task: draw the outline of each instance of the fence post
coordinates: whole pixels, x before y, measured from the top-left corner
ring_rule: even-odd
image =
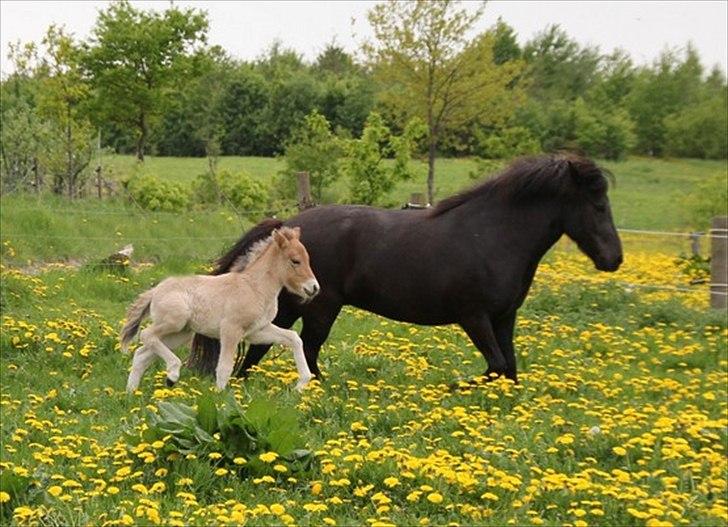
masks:
[[[691,251],[693,256],[700,256],[701,252],[700,251],[700,239],[703,233],[697,232],[690,232],[691,247]]]
[[[711,307],[715,309],[726,309],[728,302],[728,216],[719,216],[713,218],[710,232],[711,246],[711,275],[710,280],[711,284],[710,291],[711,291],[710,300]]]
[[[313,201],[311,196],[309,172],[296,172],[298,188],[298,207],[300,211],[313,207]]]
[[[96,182],[98,197],[98,199],[102,199],[102,181],[101,172],[102,170],[100,165],[99,165],[95,168],[96,178]]]

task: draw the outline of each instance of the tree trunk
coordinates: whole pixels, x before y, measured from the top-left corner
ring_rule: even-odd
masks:
[[[72,131],[71,116],[71,105],[67,103],[66,114],[67,121],[66,126],[66,149],[67,159],[66,178],[65,176],[69,199],[73,199],[75,192],[73,159]]]
[[[434,184],[435,168],[436,146],[436,139],[431,131],[430,135],[428,151],[428,174],[427,181],[428,203],[432,205],[434,202]]]
[[[137,142],[136,155],[137,159],[141,162],[144,162],[144,150],[146,145],[147,135],[147,125],[146,116],[144,112],[140,113],[138,124],[140,135]]]

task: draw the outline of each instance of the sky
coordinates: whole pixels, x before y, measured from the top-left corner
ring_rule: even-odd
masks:
[[[718,63],[724,72],[728,69],[728,1],[546,1],[490,0],[477,29],[485,29],[500,17],[515,29],[522,44],[550,24],[559,24],[580,43],[596,45],[606,53],[618,47],[627,50],[637,64],[651,63],[666,47],[682,49],[689,40],[696,46],[707,69]],[[375,2],[361,1],[185,1],[179,0],[174,3],[180,7],[194,7],[207,10],[210,22],[209,42],[220,45],[236,58],[248,60],[258,57],[277,39],[312,60],[333,39],[352,53],[364,39],[372,36],[365,14]],[[32,1],[0,0],[0,39],[2,55],[0,67],[5,75],[11,71],[7,58],[9,41],[39,41],[50,23],[62,24],[78,38],[86,38],[94,24],[97,11],[108,5],[108,1]],[[169,6],[169,1],[133,1],[138,8],[163,10]]]

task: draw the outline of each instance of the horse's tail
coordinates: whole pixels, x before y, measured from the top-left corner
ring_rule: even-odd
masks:
[[[121,331],[120,338],[121,348],[123,352],[127,352],[129,345],[139,330],[141,323],[148,314],[154,291],[154,289],[150,289],[140,295],[130,307],[126,315],[127,322]]]
[[[215,261],[215,268],[211,274],[216,275],[226,273],[239,257],[246,253],[249,248],[257,242],[266,238],[271,235],[272,231],[282,226],[283,222],[276,219],[265,219],[253,227],[241,237],[229,251]],[[195,333],[191,346],[190,354],[187,360],[187,366],[204,374],[213,374],[217,365],[220,349],[220,344],[219,340]]]

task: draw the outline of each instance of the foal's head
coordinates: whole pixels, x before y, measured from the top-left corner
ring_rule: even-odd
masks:
[[[309,301],[319,293],[320,287],[310,267],[308,252],[300,241],[300,227],[291,228],[283,227],[272,232],[273,243],[279,251],[280,260],[284,270],[284,285],[288,291]]]

